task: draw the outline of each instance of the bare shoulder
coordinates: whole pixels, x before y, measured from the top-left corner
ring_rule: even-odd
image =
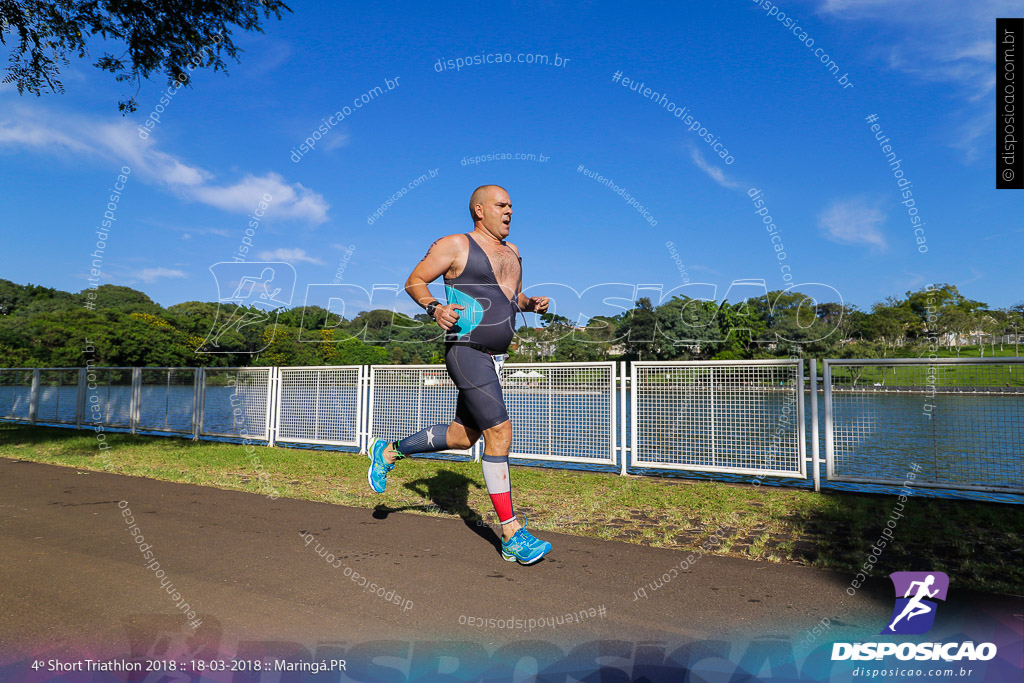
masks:
[[[444,255],[449,265],[445,274],[446,277],[457,277],[465,267],[468,259],[469,249],[469,237],[465,234],[451,234],[437,240],[431,248],[437,250]]]
[[[459,254],[468,250],[468,243],[465,235],[453,234],[436,239],[430,246],[427,251],[427,256],[431,255],[456,257]]]
[[[519,255],[519,251],[518,246],[510,242],[506,241],[505,244],[513,250],[517,255],[518,256]]]
[[[431,249],[437,249],[455,255],[459,253],[468,251],[468,237],[464,234],[451,234],[438,239],[431,245]]]
[[[442,241],[451,246],[461,249],[468,249],[468,236],[463,233],[456,233],[441,238]]]

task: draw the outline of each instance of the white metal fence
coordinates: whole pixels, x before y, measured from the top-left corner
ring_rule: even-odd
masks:
[[[962,359],[922,359],[824,360],[824,388],[825,452],[828,480],[898,485],[910,481],[913,486],[1024,493],[1024,358]]]
[[[204,368],[199,383],[198,412],[199,419],[198,435],[256,439],[271,441],[271,416],[273,380],[276,376],[276,368],[264,367],[248,368]]]
[[[513,426],[513,439],[510,451],[512,457],[541,460],[614,465],[616,461],[616,429],[617,425],[616,366],[614,362],[594,363],[508,363],[502,370],[502,390]]]
[[[38,401],[36,411],[36,419],[59,424],[76,424],[78,411],[80,376],[81,370],[77,368],[53,368],[40,370],[38,388]]]
[[[37,423],[122,428],[134,433],[142,431],[201,436],[217,436],[268,440],[271,432],[271,380],[277,368],[206,368],[102,367],[90,366],[86,368],[33,369],[29,368],[0,368],[0,419]]]
[[[0,373],[0,419],[35,422],[38,392],[38,376],[35,370],[19,368],[1,368]]]
[[[82,423],[90,425],[100,424],[107,426],[130,429],[134,429],[137,424],[137,412],[139,400],[136,391],[136,379],[140,369],[128,367],[90,367],[85,369],[86,389],[84,393],[86,398]],[[36,421],[40,419],[37,410]],[[45,371],[39,370],[40,376]]]
[[[502,375],[503,392],[514,427],[511,457],[641,473],[654,469],[802,479],[819,489],[818,392],[813,391],[807,412],[804,360],[626,362],[505,364]],[[246,368],[0,368],[0,420],[82,427],[97,426],[200,437],[222,437],[364,449],[375,436],[394,441],[430,425],[451,421],[458,392],[442,365],[413,366],[250,367]],[[824,360],[822,405],[826,479],[860,484],[903,485],[913,465],[916,486],[1024,494],[1024,358]],[[482,444],[451,454],[480,457]],[[816,364],[810,366],[811,387],[817,387]]]
[[[363,404],[363,366],[330,366],[326,367],[278,367],[275,412],[275,441],[360,447],[360,433]]]
[[[137,428],[141,430],[174,433],[193,434],[195,429],[195,419],[201,374],[198,368],[154,368],[146,367],[139,369],[139,399]]]
[[[369,403],[367,431],[367,442],[375,437],[392,441],[400,439],[432,425],[450,422],[454,415],[457,393],[457,389],[442,365],[416,365],[388,366],[376,365],[369,368]],[[448,450],[442,452],[470,456],[479,451],[479,447],[469,450]]]
[[[616,464],[616,428],[617,424],[616,367],[614,362],[592,363],[509,363],[503,367],[501,380],[503,393],[511,421],[514,426],[510,455],[515,458],[612,465]],[[370,412],[368,436],[396,440],[434,424],[449,423],[454,417],[457,389],[442,365],[409,365],[405,366],[370,366]],[[463,455],[479,454],[480,448],[470,451],[445,451]]]
[[[802,360],[755,360],[751,361],[710,361],[636,362],[632,364],[632,462],[635,466],[806,478],[804,403],[804,372]]]

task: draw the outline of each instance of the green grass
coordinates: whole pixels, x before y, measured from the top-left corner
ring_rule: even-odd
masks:
[[[989,345],[985,345],[984,358],[1011,358],[1018,356],[1015,352],[1013,344],[1004,344],[1002,350],[997,343],[994,349]],[[981,357],[978,345],[960,347],[960,358],[977,358]],[[942,348],[937,355],[939,357],[954,358],[958,357],[955,349]],[[1020,346],[1020,351],[1024,353],[1024,342]]]
[[[514,466],[512,473],[516,511],[529,515],[531,529],[692,551],[716,536],[723,540],[710,546],[713,554],[811,565],[853,574],[860,570],[897,502],[896,497],[834,492],[817,494],[806,490],[650,477],[621,477],[616,475]],[[379,496],[370,492],[366,483],[367,459],[356,454],[283,448],[255,447],[185,439],[106,433],[110,448],[102,459],[93,431],[0,424],[0,457],[24,460],[266,494],[273,488],[282,496],[367,508],[494,522],[479,464],[421,459],[403,460],[389,478],[388,492]],[[891,542],[880,557],[871,576],[884,577],[891,571],[932,569],[947,572],[959,586],[1024,596],[1024,506],[977,502],[920,498],[908,500]],[[255,475],[257,462],[268,475],[265,482]]]
[[[1024,387],[1024,365],[995,364],[990,366],[980,365],[955,366],[936,364],[933,376],[929,376],[929,365],[907,366],[885,366],[881,359],[878,365],[856,366],[833,366],[832,374],[835,381],[842,386],[851,386],[853,377],[857,378],[856,387],[869,387],[876,382],[888,385],[913,386],[927,387],[929,382],[933,382],[939,387],[990,387],[996,391],[1006,387]],[[952,357],[940,355],[939,360]],[[961,358],[971,357],[964,353]],[[977,358],[976,348],[973,358]],[[986,359],[991,356],[986,352]]]

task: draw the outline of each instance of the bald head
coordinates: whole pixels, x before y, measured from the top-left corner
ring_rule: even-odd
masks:
[[[476,231],[481,231],[497,240],[504,240],[509,234],[512,211],[511,201],[507,191],[502,187],[495,185],[483,185],[474,190],[470,202],[470,210],[474,223]]]
[[[477,207],[481,205],[481,209],[489,203],[493,203],[495,194],[508,196],[507,192],[503,187],[496,185],[483,185],[476,188],[472,193],[469,206],[471,215],[474,222],[478,221],[481,217],[477,213]]]

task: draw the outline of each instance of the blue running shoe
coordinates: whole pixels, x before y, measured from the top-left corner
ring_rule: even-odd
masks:
[[[394,469],[395,465],[387,463],[384,457],[384,453],[389,443],[383,439],[377,438],[371,445],[369,457],[371,461],[368,471],[368,481],[372,490],[377,493],[384,493],[387,483],[387,476],[390,471]]]
[[[529,565],[538,561],[552,549],[552,545],[548,542],[537,539],[526,530],[527,522],[525,514],[523,525],[508,541],[502,541],[502,558],[509,562],[519,561],[522,565]]]

